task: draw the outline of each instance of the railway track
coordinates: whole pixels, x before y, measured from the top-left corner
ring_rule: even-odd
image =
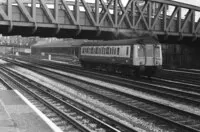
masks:
[[[91,111],[86,112],[82,110],[78,106],[71,105],[75,103],[73,102],[62,95],[44,86],[20,75],[10,71],[4,68],[3,71],[1,69],[1,73],[8,77],[11,80],[17,85],[24,89],[22,90],[25,91],[30,95],[25,94],[27,98],[42,110],[53,122],[59,126],[62,130],[67,131],[80,132],[78,131],[85,132],[92,132],[90,131],[96,132],[94,131],[101,132],[120,132],[120,130],[116,128],[115,128],[107,123],[102,121],[94,116],[92,116],[90,112],[90,114],[86,113]],[[125,129],[121,131],[130,131],[130,129]],[[10,87],[13,87],[8,84],[6,84]],[[81,106],[82,108],[83,110],[83,106]],[[135,131],[133,130],[131,129],[131,131]]]
[[[6,80],[6,78],[1,75],[0,76],[0,90],[11,90],[13,89],[7,86],[9,86]]]
[[[196,72],[181,71],[179,70],[172,70],[164,69],[164,70],[155,76],[158,78],[163,78],[161,79],[176,81],[184,83],[188,83],[192,84],[191,83],[193,84],[200,85],[200,73]]]
[[[197,72],[193,71],[189,70],[189,71],[185,69],[181,70],[173,70],[163,69],[161,73],[160,71],[157,75],[156,73],[156,78],[161,78],[167,80],[175,81],[184,83],[188,83],[193,84],[200,85],[200,71],[195,71]],[[38,59],[26,57],[20,58],[22,57],[15,57],[18,59],[24,61],[24,60],[26,61],[35,63],[46,66],[50,66],[50,68],[52,64],[52,67],[60,67],[58,68],[64,70],[67,68],[65,67],[72,68],[76,67],[76,69],[83,69],[80,66],[74,65],[59,64],[58,63],[50,62],[42,60],[38,61]],[[117,76],[119,76],[119,74],[114,74]]]
[[[70,85],[78,84],[79,86],[76,86],[76,89],[82,92],[86,92],[92,96],[100,98],[100,100],[104,100],[109,103],[119,107],[131,115],[137,116],[142,118],[148,121],[154,122],[158,122],[159,119],[158,127],[164,127],[165,129],[170,128],[170,131],[199,131],[200,129],[200,117],[199,115],[175,108],[156,102],[145,99],[131,95],[130,94],[119,91],[113,89],[109,90],[107,87],[99,86],[93,84],[85,81],[67,76],[62,75],[54,72],[52,70],[47,73],[46,69],[34,69],[32,66],[31,70],[38,72],[54,79],[61,78],[62,78],[62,82],[60,79],[57,81],[61,81],[61,83],[66,83]],[[127,81],[128,81],[126,78],[126,84],[123,83],[125,79],[123,79],[119,82],[115,76],[113,80],[111,80],[107,75],[107,81],[111,82],[116,81],[122,85],[124,85],[128,86]],[[129,84],[130,86],[134,86],[134,88],[139,87],[138,85]],[[180,101],[180,99],[178,99],[174,95],[173,99]],[[169,93],[168,95],[164,95],[168,97],[172,96]],[[96,75],[99,79],[100,75]],[[90,86],[90,87],[91,88],[87,89],[86,88]],[[105,76],[100,78],[104,78],[105,80]],[[76,82],[81,82],[82,84],[78,83]],[[142,89],[141,85],[139,89]],[[80,86],[84,86],[85,87],[78,87]],[[85,74],[83,73],[81,72],[81,74]],[[68,82],[65,81],[68,80]]]
[[[76,74],[85,76],[96,79],[101,80],[112,83],[117,84],[128,87],[133,88],[136,90],[143,92],[148,93],[167,99],[171,99],[171,101],[175,101],[179,103],[183,103],[187,105],[199,106],[200,102],[200,91],[199,89],[200,85],[191,84],[178,82],[176,81],[171,81],[163,79],[155,78],[154,76],[153,81],[145,80],[141,80],[139,81],[130,79],[122,78],[114,76],[110,76],[106,74],[103,74],[95,72],[88,71],[84,71],[81,69],[70,66],[67,68],[62,66],[60,67],[57,65],[49,65],[52,63],[47,62],[48,66],[53,68]]]
[[[200,74],[200,70],[198,69],[193,69],[179,68],[175,68],[174,70],[179,72],[183,72],[191,74],[189,73],[193,73],[192,74],[194,73],[195,74]],[[167,69],[165,70],[169,70],[171,69]],[[172,70],[172,71],[173,71],[173,70]]]

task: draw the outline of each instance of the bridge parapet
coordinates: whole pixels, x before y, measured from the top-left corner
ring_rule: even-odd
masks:
[[[172,36],[178,37],[180,40],[186,37],[193,38],[193,40],[200,38],[200,8],[195,6],[172,1],[160,0],[127,0],[127,2],[120,0],[109,0],[107,3],[103,0],[93,0],[93,3],[88,3],[87,0],[22,0],[6,0],[5,2],[0,4],[0,32],[6,35],[10,35],[15,34],[31,36],[33,35],[46,36],[72,37],[83,38],[98,38],[98,36],[104,36],[108,33],[112,33],[116,36],[122,33],[127,32],[139,34],[144,33],[154,34],[167,37]]]

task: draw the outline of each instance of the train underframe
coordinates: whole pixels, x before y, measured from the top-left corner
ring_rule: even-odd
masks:
[[[101,71],[105,71],[109,73],[118,73],[129,76],[132,76],[141,77],[139,76],[144,75],[150,77],[154,75],[155,75],[157,70],[160,69],[158,66],[134,66],[130,65],[114,64],[109,64],[99,63],[89,62],[81,61],[81,64],[83,68],[89,69],[93,69]]]

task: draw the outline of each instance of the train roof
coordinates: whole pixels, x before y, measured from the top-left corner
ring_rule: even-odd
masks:
[[[90,42],[86,42],[82,45],[85,46],[83,45],[87,46],[86,45],[88,46],[93,45],[114,45],[112,44],[117,45],[123,45],[132,44],[130,43],[135,44],[139,44],[137,43],[142,44],[146,44],[150,43],[159,44],[158,40],[157,40],[153,37],[148,37],[144,36],[146,37],[137,37],[129,39],[116,40],[102,41]]]
[[[55,40],[53,41],[48,42],[50,41],[40,41],[37,43],[33,45],[32,46],[32,47],[37,48],[55,48],[70,47],[77,47],[81,45],[82,44],[88,40]]]

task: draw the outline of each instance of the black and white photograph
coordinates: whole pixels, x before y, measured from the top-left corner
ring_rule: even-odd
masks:
[[[200,0],[0,0],[0,132],[200,132]]]

